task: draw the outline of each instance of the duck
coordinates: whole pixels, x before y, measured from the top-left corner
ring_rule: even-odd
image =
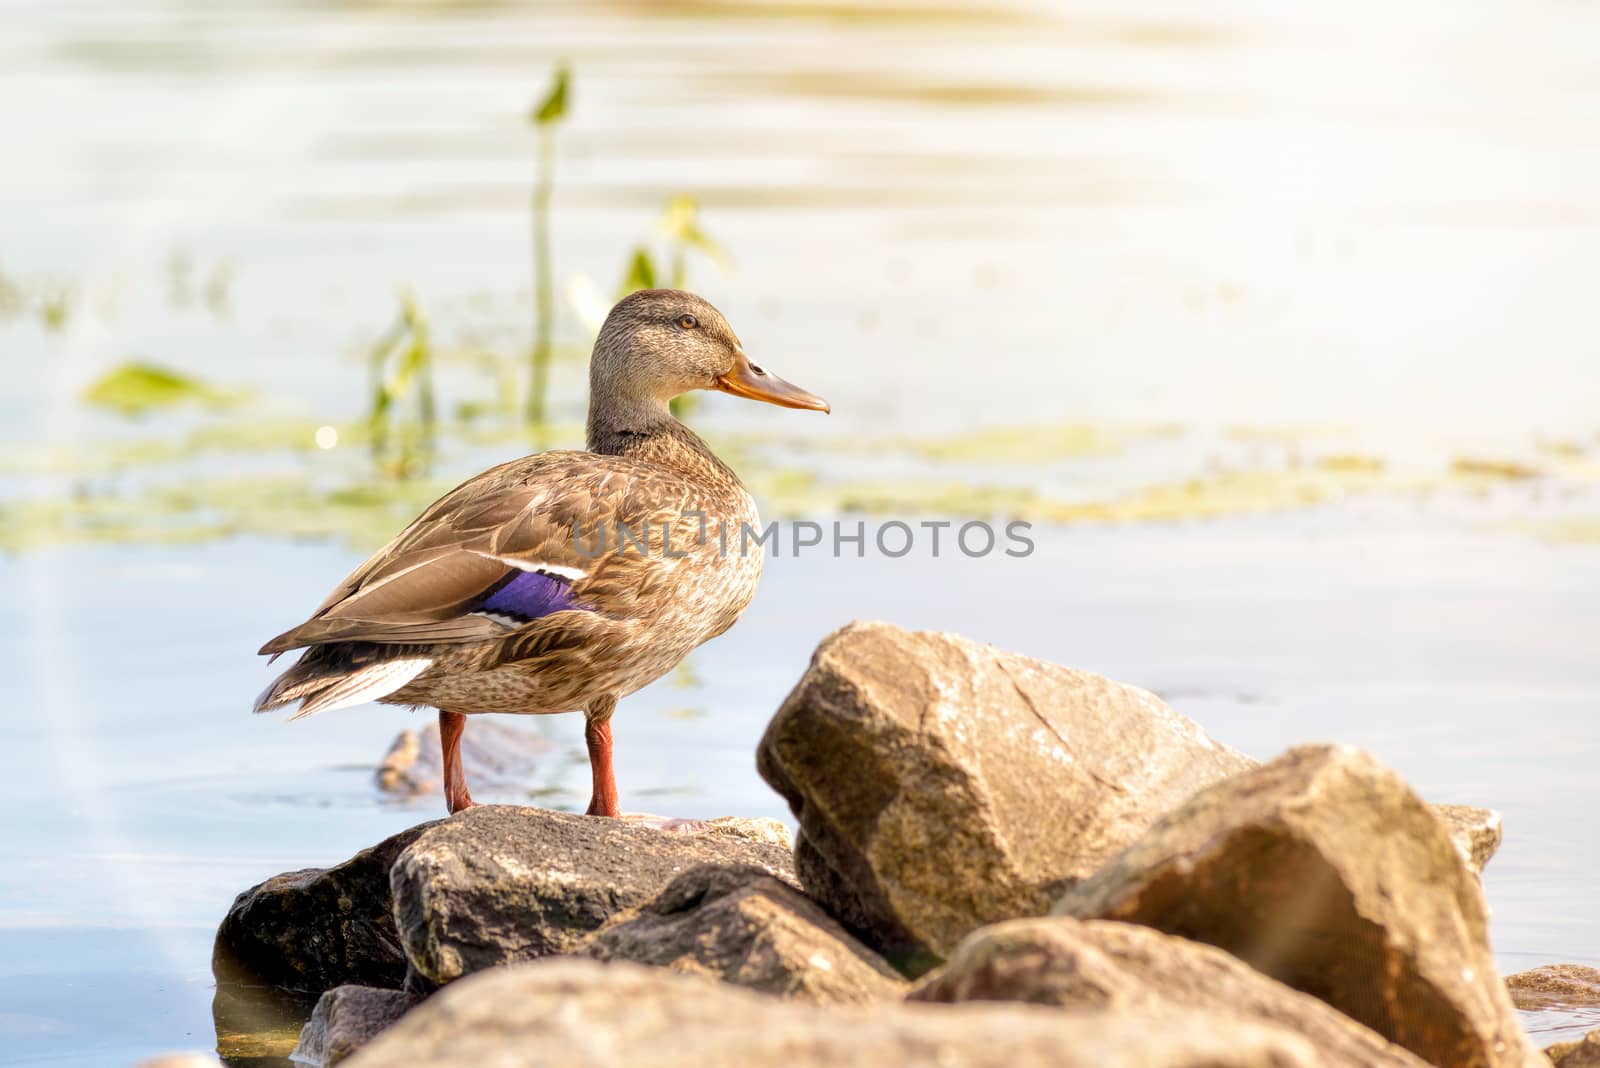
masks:
[[[733,470],[669,409],[674,397],[706,389],[792,409],[830,412],[828,402],[753,363],[725,317],[704,298],[678,289],[634,291],[610,309],[590,355],[586,449],[544,451],[509,461],[474,476],[448,492],[339,583],[307,620],[264,643],[259,653],[272,657],[303,649],[297,661],[265,688],[253,706],[258,713],[295,705],[291,720],[372,701],[438,710],[445,802],[451,816],[473,806],[459,753],[467,716],[583,712],[592,783],[587,815],[620,816],[613,762],[613,716],[619,701],[674,669],[693,649],[728,630],[751,602],[761,575],[764,552],[755,502]]]

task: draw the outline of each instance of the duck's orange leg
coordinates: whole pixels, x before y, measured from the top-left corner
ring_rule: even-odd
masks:
[[[438,712],[443,762],[444,791],[448,809],[452,815],[476,804],[469,795],[460,754],[460,742],[466,721],[466,715],[442,710]]]
[[[586,814],[617,818],[620,814],[612,760],[613,740],[610,717],[615,707],[615,699],[607,699],[592,706],[586,713],[585,737],[592,773],[592,796]]]

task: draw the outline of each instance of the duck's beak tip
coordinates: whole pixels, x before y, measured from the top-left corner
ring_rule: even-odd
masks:
[[[715,384],[719,390],[738,396],[790,408],[831,413],[831,408],[827,401],[752,364],[741,352],[733,369],[717,378]]]

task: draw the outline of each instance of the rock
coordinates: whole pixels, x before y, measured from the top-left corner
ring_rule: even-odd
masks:
[[[1589,1031],[1581,1040],[1553,1044],[1545,1048],[1544,1053],[1556,1068],[1600,1068],[1600,1029]]]
[[[554,746],[543,736],[485,716],[474,716],[462,736],[461,754],[467,780],[482,797],[502,793],[520,793],[526,796],[528,783]],[[420,729],[400,731],[375,774],[377,788],[390,796],[408,798],[442,793],[442,751],[437,719]]]
[[[1328,1068],[1423,1068],[1423,1061],[1319,1001],[1268,978],[1219,949],[1129,924],[1055,917],[1007,922],[979,930],[960,944],[947,963],[924,978],[909,996],[911,1001],[945,1003],[1012,1001],[1074,1009],[1108,1009],[1156,1014],[1176,1009],[1198,1011],[1224,1029],[1246,1022],[1281,1027],[1303,1036],[1316,1047]]]
[[[1540,1064],[1496,975],[1488,944],[1486,908],[1477,880],[1467,869],[1442,824],[1399,777],[1365,754],[1347,747],[1306,747],[1203,791],[1060,900],[1058,914],[1135,922],[1226,949],[1263,973],[1319,998],[1433,1064],[1460,1067]]]
[[[235,1068],[253,1068],[281,1065],[293,1050],[314,1003],[302,994],[280,992],[267,987],[220,983],[216,987],[212,1002],[216,1054],[226,1064]]]
[[[1213,741],[1150,693],[1094,675],[999,651],[955,635],[908,632],[887,624],[857,622],[823,639],[804,677],[786,699],[760,743],[757,768],[799,817],[796,863],[805,890],[857,935],[911,975],[926,970],[971,931],[989,922],[1046,913],[1056,897],[1198,789],[1252,765],[1250,759]]]
[[[674,877],[699,864],[749,864],[790,881],[795,878],[789,852],[766,841],[752,841],[730,833],[674,833],[619,820],[505,806],[479,806],[428,828],[402,852],[392,867],[391,885],[400,940],[413,970],[408,987],[418,991],[494,965],[575,951],[616,913],[643,905],[662,891]]]
[[[1505,977],[1505,984],[1516,1008],[1533,1011],[1557,1008],[1579,1008],[1600,1006],[1600,969],[1576,964],[1551,964]]]
[[[398,987],[406,975],[406,962],[398,940],[390,906],[389,869],[401,852],[436,824],[426,822],[391,837],[332,868],[302,870],[276,876],[238,895],[219,927],[213,949],[213,970],[220,992],[228,985],[267,987],[297,995],[309,1003],[326,990],[348,983],[384,987]]]
[[[707,821],[705,828],[709,833],[725,835],[774,845],[786,851],[792,851],[794,844],[793,836],[780,820],[763,817],[720,817]]]
[[[718,817],[710,820],[666,817],[647,813],[622,813],[620,818],[625,821],[656,829],[681,833],[705,833],[726,835],[758,842],[767,842],[788,851],[793,849],[793,838],[786,827],[777,819],[762,817]]]
[[[323,994],[301,1033],[299,1041],[290,1057],[293,1063],[328,1068],[341,1063],[395,1022],[416,1004],[417,999],[403,992],[350,985],[335,988]]]
[[[694,868],[674,879],[659,896],[636,912],[605,927],[588,946],[589,955],[601,960],[625,960],[707,976],[767,993],[820,1002],[861,1002],[903,995],[905,983],[878,955],[865,948],[809,900],[759,867],[710,865]]]
[[[1453,843],[1471,871],[1479,874],[1498,849],[1502,841],[1503,827],[1501,815],[1494,810],[1463,805],[1433,804],[1430,808],[1444,823]]]
[[[474,975],[434,995],[346,1063],[351,1068],[527,1068],[566,1064],[635,1068],[744,1068],[782,1064],[783,1068],[881,1068],[886,1065],[936,1065],[945,1068],[1310,1068],[1323,1063],[1311,1042],[1281,1029],[1230,1021],[1223,1027],[1205,1015],[1175,1010],[1159,1014],[1061,1010],[1006,1004],[937,1006],[877,1003],[867,1006],[820,1006],[770,997],[685,975],[628,964],[561,959],[522,964]]]

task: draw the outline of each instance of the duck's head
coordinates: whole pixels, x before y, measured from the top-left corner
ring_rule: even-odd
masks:
[[[591,396],[607,398],[619,404],[647,403],[664,407],[672,398],[695,389],[717,390],[786,407],[829,412],[825,400],[776,376],[750,360],[725,317],[705,299],[683,290],[640,290],[620,300],[610,312],[600,330],[591,364]]]

